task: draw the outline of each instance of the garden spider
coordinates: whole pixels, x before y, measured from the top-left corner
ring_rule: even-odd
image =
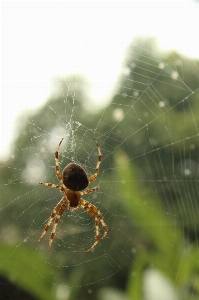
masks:
[[[102,160],[102,156],[101,151],[96,139],[94,139],[96,146],[98,150],[98,159],[95,171],[95,173],[88,179],[87,175],[85,171],[79,164],[74,163],[70,163],[64,168],[62,176],[59,169],[59,165],[58,154],[60,146],[63,140],[63,137],[59,143],[55,155],[55,165],[56,175],[61,185],[56,185],[52,183],[39,182],[39,184],[59,189],[62,194],[64,195],[57,205],[55,206],[47,223],[41,236],[38,241],[38,244],[49,229],[52,222],[55,217],[55,219],[53,227],[49,241],[49,245],[48,250],[50,250],[54,238],[56,233],[56,229],[61,216],[67,207],[72,210],[76,210],[81,207],[89,214],[95,219],[95,232],[96,230],[95,240],[94,244],[85,252],[91,251],[98,243],[100,239],[99,230],[99,221],[100,221],[104,230],[104,234],[102,240],[107,234],[108,228],[104,221],[102,214],[94,205],[85,200],[80,197],[90,193],[100,188],[98,186],[93,188],[82,191],[84,189],[93,181],[95,180],[97,176],[99,171],[99,167]]]

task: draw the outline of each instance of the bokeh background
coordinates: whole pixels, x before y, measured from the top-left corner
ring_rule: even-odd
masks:
[[[199,252],[198,248],[199,220],[198,187],[199,119],[199,68],[197,35],[199,6],[198,1],[100,1],[2,2],[2,86],[1,109],[1,160],[0,183],[1,188],[0,213],[0,281],[1,299],[93,299],[194,300],[199,298]],[[93,138],[97,139],[103,154],[100,172],[92,187],[99,185],[101,190],[84,197],[100,209],[109,228],[108,236],[90,253],[84,253],[94,242],[94,220],[81,209],[75,213],[67,210],[61,218],[51,252],[47,251],[49,233],[38,246],[37,241],[53,208],[61,198],[59,191],[38,185],[39,181],[56,183],[54,153],[62,136],[64,140],[60,150],[60,169],[73,160],[81,164],[90,176],[94,172],[97,159],[97,152]]]

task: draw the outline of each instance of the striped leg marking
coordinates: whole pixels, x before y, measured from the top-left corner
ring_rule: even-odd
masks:
[[[50,183],[39,182],[39,184],[40,184],[50,187],[59,189],[62,193],[63,192],[66,190],[62,187],[63,186],[57,185]]]
[[[95,242],[91,247],[91,248],[86,251],[87,252],[91,251],[98,243],[100,239],[99,232],[99,222],[100,221],[104,230],[104,234],[102,238],[102,239],[107,235],[108,229],[108,228],[103,219],[103,217],[101,213],[95,206],[88,202],[83,199],[81,199],[81,201],[80,206],[89,214],[95,219],[96,237],[95,236],[96,241]],[[100,218],[99,219],[98,221],[98,217]],[[97,214],[98,216],[97,218]]]
[[[99,172],[99,167],[102,160],[102,154],[100,148],[96,139],[94,139],[94,140],[96,144],[96,146],[98,150],[98,159],[96,167],[95,172],[89,179],[89,183],[90,183],[95,180]]]
[[[49,242],[49,245],[48,250],[50,250],[52,245],[53,240],[55,235],[57,226],[61,216],[65,210],[68,203],[66,202],[68,201],[64,201],[62,204],[60,209],[58,213],[54,222],[53,228],[51,234]]]
[[[65,198],[64,196],[61,200],[53,210],[49,219],[40,238],[39,237],[38,243],[39,243],[46,233],[50,227],[51,224],[53,219],[54,219],[55,216],[57,212],[60,208],[62,205]]]
[[[87,191],[81,192],[80,193],[81,195],[85,195],[91,193],[96,190],[99,190],[99,186],[89,189],[85,190]]]
[[[108,228],[105,222],[104,221],[102,214],[93,204],[92,207],[92,208],[94,211],[95,212],[98,214],[99,218],[100,221],[104,230],[104,234],[102,238],[100,239],[104,239],[107,234],[108,230]]]
[[[62,186],[63,184],[62,176],[59,169],[59,162],[58,158],[59,154],[58,155],[59,149],[63,140],[63,138],[62,138],[59,144],[55,153],[55,165],[56,175]]]

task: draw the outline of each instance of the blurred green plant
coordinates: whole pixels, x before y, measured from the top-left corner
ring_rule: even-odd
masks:
[[[199,295],[199,249],[194,245],[189,244],[185,239],[179,225],[175,223],[173,218],[165,211],[155,195],[139,181],[138,173],[135,166],[131,163],[124,151],[118,150],[115,154],[115,162],[118,180],[120,180],[120,196],[123,200],[123,205],[133,221],[139,229],[140,235],[139,242],[136,246],[134,258],[132,264],[127,287],[127,293],[130,299],[143,300],[143,276],[146,269],[150,268],[158,270],[173,282],[181,299],[198,299]],[[144,243],[140,243],[143,238]],[[132,232],[132,240],[134,234]]]
[[[97,290],[105,286],[116,287],[124,290],[128,279],[128,294],[135,299],[141,299],[141,289],[144,269],[150,266],[154,266],[174,282],[180,291],[191,289],[193,297],[198,294],[198,263],[196,259],[198,255],[197,247],[199,230],[198,181],[198,164],[199,142],[198,136],[199,108],[198,96],[199,92],[199,62],[175,52],[160,53],[153,40],[137,42],[132,46],[124,67],[125,73],[121,78],[120,85],[109,106],[103,111],[93,111],[93,106],[86,102],[85,81],[81,78],[64,78],[57,81],[60,86],[57,94],[52,96],[45,105],[35,112],[24,112],[16,125],[16,131],[12,154],[8,162],[3,162],[0,172],[1,198],[1,208],[0,227],[2,231],[12,225],[17,234],[15,238],[20,242],[29,235],[28,245],[34,247],[38,237],[34,236],[39,229],[43,229],[43,224],[60,197],[59,191],[38,186],[37,181],[56,182],[54,156],[54,152],[60,137],[64,136],[66,144],[60,151],[60,166],[61,170],[71,160],[82,164],[91,175],[96,164],[95,149],[93,138],[97,136],[103,155],[103,160],[97,180],[100,184],[100,190],[93,197],[87,196],[103,213],[109,229],[109,234],[88,258],[78,247],[82,250],[85,242],[93,240],[93,222],[86,218],[67,218],[67,230],[64,217],[60,220],[59,229],[64,235],[57,236],[58,242],[54,244],[53,261],[59,271],[54,283],[67,282],[71,289],[70,299],[77,299],[81,293],[81,299],[88,299],[88,288],[93,289],[89,299],[96,299]],[[12,258],[15,252],[19,256],[18,261],[23,260],[22,244],[18,248],[14,245],[11,253],[4,251],[3,272],[8,277],[12,270]],[[38,274],[41,265],[33,261],[31,253],[26,263],[36,269]],[[9,272],[4,271],[9,264]],[[48,278],[46,272],[42,278]],[[33,288],[27,284],[27,290]],[[123,152],[116,151],[121,147]],[[86,230],[82,229],[84,222]]]
[[[52,288],[53,274],[55,271],[50,265],[45,262],[38,252],[24,245],[20,245],[20,248],[16,245],[10,245],[0,244],[0,274],[9,279],[18,286],[25,291],[31,294],[38,299],[42,300],[46,300],[55,299]],[[3,292],[1,290],[1,295]]]

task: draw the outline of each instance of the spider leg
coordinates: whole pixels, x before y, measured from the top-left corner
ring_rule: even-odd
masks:
[[[104,221],[102,214],[100,211],[100,210],[97,209],[96,206],[95,206],[87,201],[81,198],[81,200],[84,206],[89,206],[94,212],[95,213],[97,214],[104,230],[104,234],[102,238],[100,239],[104,239],[107,234],[108,230],[108,228],[105,222]]]
[[[48,230],[51,224],[53,219],[55,216],[57,212],[60,208],[62,205],[65,198],[66,197],[63,197],[53,210],[49,219],[45,227],[43,232],[38,241],[38,244],[44,236]]]
[[[50,183],[39,182],[39,184],[40,184],[54,188],[56,188],[60,190],[61,192],[65,192],[65,189],[61,186]]]
[[[98,219],[94,214],[93,212],[93,216],[90,211],[89,213],[87,210],[87,212],[95,218],[96,233],[96,240],[92,246],[87,250],[84,252],[89,252],[98,244],[100,239],[99,232],[99,223]]]
[[[89,179],[89,183],[90,183],[95,180],[99,172],[99,167],[102,160],[102,154],[100,148],[96,139],[94,139],[94,140],[96,144],[96,146],[98,150],[98,160],[96,166],[95,172]]]
[[[107,234],[108,230],[108,228],[105,222],[104,221],[102,214],[100,211],[101,210],[99,210],[93,205],[91,205],[93,210],[98,216],[104,230],[104,234],[102,238],[100,239],[104,239]]]
[[[98,244],[100,239],[99,232],[99,221],[96,215],[92,210],[88,202],[87,205],[86,205],[82,203],[82,204],[79,205],[89,214],[95,219],[96,237],[95,235],[95,238],[96,240],[92,246],[87,250],[84,252],[89,252]],[[85,199],[84,201],[86,202]]]
[[[87,191],[81,192],[80,193],[81,195],[85,195],[91,193],[96,190],[99,190],[99,186],[89,189],[85,190]]]
[[[58,160],[59,153],[58,155],[59,149],[63,140],[63,137],[58,145],[57,150],[55,152],[55,165],[56,175],[62,186],[63,186],[63,181],[62,176],[59,169],[59,158]]]
[[[49,249],[50,251],[52,244],[53,240],[55,235],[57,226],[61,216],[65,210],[68,203],[66,200],[66,198],[64,198],[61,206],[55,219],[53,227],[50,238],[49,243],[48,251]]]
[[[97,244],[98,243],[100,239],[99,232],[99,221],[100,220],[101,223],[104,230],[104,234],[102,238],[102,239],[107,235],[108,229],[107,225],[105,223],[102,215],[100,211],[93,205],[87,201],[81,198],[80,206],[95,219],[96,235],[96,239],[95,243],[91,246],[92,247],[85,252],[87,252],[91,251]],[[98,221],[98,217],[100,218],[99,219]],[[97,218],[97,214],[98,216]]]

